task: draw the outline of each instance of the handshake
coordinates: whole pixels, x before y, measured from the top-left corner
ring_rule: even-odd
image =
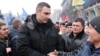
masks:
[[[49,56],[58,56],[58,52],[59,51],[55,50],[54,51],[47,54]]]

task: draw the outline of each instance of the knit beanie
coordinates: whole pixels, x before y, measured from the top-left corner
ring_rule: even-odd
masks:
[[[100,16],[98,16],[94,18],[90,21],[90,23],[95,30],[100,33]]]

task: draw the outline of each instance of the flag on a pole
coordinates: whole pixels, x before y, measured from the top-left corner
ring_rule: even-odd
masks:
[[[20,20],[20,16],[18,12],[17,11],[17,16]]]
[[[22,8],[22,14],[20,15],[20,19],[23,20],[25,20],[26,16],[28,15],[24,8]]]
[[[72,0],[72,6],[83,5],[84,1],[82,0]]]
[[[10,10],[9,13],[7,15],[7,20],[8,26],[11,26],[12,24],[13,18],[13,16]]]

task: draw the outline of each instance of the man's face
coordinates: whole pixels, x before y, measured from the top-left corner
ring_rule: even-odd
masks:
[[[8,35],[8,27],[6,25],[2,25],[4,26],[1,26],[0,31],[0,36],[5,37],[9,36]]]
[[[73,22],[72,25],[72,29],[73,33],[77,34],[81,32],[83,29],[83,27],[81,23],[79,22]]]
[[[87,32],[89,36],[90,37],[86,40],[92,43],[95,43],[100,42],[100,33],[99,33],[90,25],[86,27],[86,32]]]
[[[63,33],[67,32],[66,31],[66,29],[65,25],[61,25],[60,27],[60,31]]]
[[[20,22],[18,24],[18,30],[20,30],[23,24],[24,23]]]
[[[66,29],[67,32],[72,32],[72,26],[67,26]]]
[[[49,18],[50,18],[51,10],[51,9],[45,6],[44,6],[41,11],[38,11],[36,12],[38,17],[38,21],[42,23],[47,23]]]

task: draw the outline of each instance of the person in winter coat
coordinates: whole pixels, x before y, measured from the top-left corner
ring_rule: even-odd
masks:
[[[60,51],[56,52],[58,51],[55,52],[52,52],[51,56],[52,55],[59,56],[75,56],[83,47],[83,45],[86,41],[88,37],[88,36],[84,31],[84,20],[80,18],[75,19],[72,23],[72,32],[68,34],[65,36],[63,36],[63,38],[65,41],[65,50],[64,51],[66,52]],[[53,53],[56,53],[56,55],[54,54]]]
[[[18,35],[19,31],[21,28],[22,24],[23,24],[21,20],[17,19],[14,19],[12,23],[12,27],[9,31],[8,38],[10,39],[8,40],[9,44],[8,44],[10,48],[11,46],[12,52],[9,53],[9,56],[17,56],[16,51],[16,39],[17,37],[16,36]]]
[[[62,38],[65,40],[65,47],[66,45],[65,50],[65,55],[62,51],[59,55],[64,56],[73,56],[77,54],[83,47],[83,45],[86,41],[88,37],[88,36],[84,31],[84,25],[85,27],[84,23],[85,24],[83,19],[82,18],[79,18],[75,19],[72,23],[72,32],[68,34],[70,35],[66,35],[65,37]]]
[[[66,38],[66,36],[70,35],[68,34],[72,32],[72,22],[67,22],[67,24],[65,24],[66,32],[60,36],[62,36],[62,37]]]
[[[7,53],[8,52],[10,52],[6,50],[8,49],[5,48],[7,48],[5,39],[8,35],[8,28],[6,24],[3,20],[0,20],[0,56],[8,56]]]
[[[50,5],[49,4],[44,2],[41,2],[37,5],[36,10],[36,14],[34,14],[30,16],[27,18],[25,23],[22,27],[18,35],[18,36],[16,44],[18,56],[50,56],[49,53],[55,50],[59,51],[63,51],[63,46],[62,42],[63,40],[60,35],[59,35],[57,30],[52,22],[49,17],[50,17],[51,12],[50,7]]]
[[[78,55],[75,56],[100,56],[100,16],[98,16],[94,18],[89,22],[89,25],[87,25],[86,32],[88,33],[89,37],[87,40],[87,41],[84,45],[84,49],[83,47],[82,51],[79,52]]]

